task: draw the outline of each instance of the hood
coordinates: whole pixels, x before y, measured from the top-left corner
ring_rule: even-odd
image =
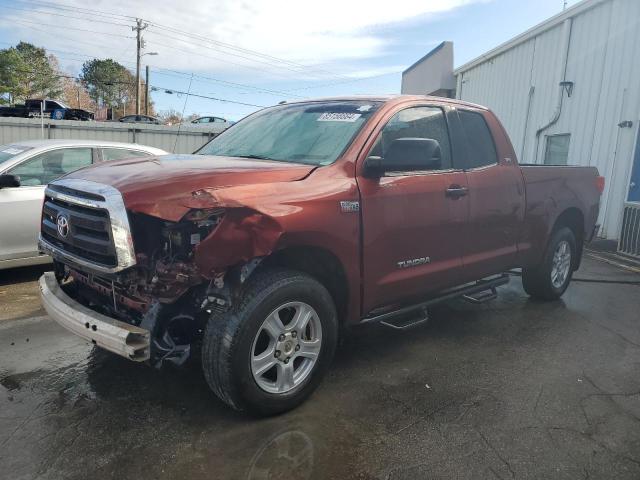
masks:
[[[113,186],[121,192],[127,209],[169,220],[176,221],[189,209],[194,192],[205,190],[211,191],[244,185],[285,182],[300,180],[310,174],[316,167],[309,165],[232,157],[197,155],[165,155],[163,156],[128,159],[98,164],[72,173],[64,177],[92,181]]]

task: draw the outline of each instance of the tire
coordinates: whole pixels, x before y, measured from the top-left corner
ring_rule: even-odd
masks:
[[[228,311],[212,315],[207,323],[202,345],[202,366],[207,383],[217,396],[234,409],[262,416],[275,415],[292,409],[299,405],[316,389],[327,370],[334,355],[338,336],[338,323],[336,311],[332,298],[324,286],[306,274],[291,270],[273,269],[258,272],[248,281],[237,304]],[[255,353],[267,344],[265,352],[273,352],[273,356],[264,354],[265,361],[275,364],[261,376],[254,374],[255,361],[261,356]],[[265,328],[268,318],[273,319],[274,315],[283,321],[287,338],[282,341],[285,334],[274,334],[270,328]],[[294,337],[293,321],[306,315],[309,319],[304,331]],[[312,355],[309,345],[318,351],[314,361],[304,355]],[[284,372],[297,372],[298,378],[284,374]],[[286,315],[293,315],[291,323],[286,322]]]
[[[563,227],[558,229],[553,233],[541,264],[534,268],[523,268],[522,277],[523,287],[526,293],[532,297],[543,300],[555,300],[561,297],[566,290],[571,280],[577,259],[577,251],[575,235],[568,227]],[[563,273],[565,264],[568,269],[565,274],[559,277],[554,275],[554,259],[559,254],[559,249],[563,249],[563,245],[565,245],[569,255],[568,259],[562,255],[565,259],[563,265],[560,269]]]

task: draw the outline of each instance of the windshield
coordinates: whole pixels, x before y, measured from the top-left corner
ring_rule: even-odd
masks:
[[[222,133],[195,153],[205,155],[215,155],[254,158],[315,165],[325,165],[333,163],[342,153],[362,126],[376,109],[380,106],[380,102],[354,101],[334,101],[319,103],[303,103],[277,106],[260,111],[248,117]]]
[[[3,164],[14,158],[15,156],[20,154],[26,151],[31,149],[32,147],[23,146],[19,145],[2,145],[0,148],[0,168],[2,168]]]

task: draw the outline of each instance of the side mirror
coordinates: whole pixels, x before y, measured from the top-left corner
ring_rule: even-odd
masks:
[[[3,188],[20,187],[21,183],[20,182],[20,177],[10,174],[0,174],[0,189]]]
[[[366,159],[365,164],[365,174],[371,177],[382,176],[387,172],[396,172],[430,170],[435,170],[440,169],[442,164],[441,149],[438,141],[433,139],[417,138],[399,138],[392,141],[384,157],[371,156]]]

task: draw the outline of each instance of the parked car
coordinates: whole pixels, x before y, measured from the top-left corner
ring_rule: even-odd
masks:
[[[44,116],[48,118],[59,120],[94,120],[94,113],[81,109],[72,108],[60,101],[47,99],[27,99],[23,105],[17,105],[4,107],[0,107],[0,117],[20,117],[27,118]]]
[[[55,258],[55,270],[40,277],[43,305],[56,322],[99,346],[135,361],[184,363],[191,354],[199,351],[205,377],[213,392],[231,407],[261,414],[279,413],[297,406],[315,389],[329,366],[344,328],[375,321],[400,330],[426,322],[430,305],[459,297],[478,304],[496,297],[496,288],[510,280],[504,272],[521,266],[524,290],[533,297],[551,301],[562,296],[580,262],[584,245],[594,234],[604,180],[593,167],[519,166],[512,144],[496,116],[484,107],[443,98],[416,96],[398,96],[304,101],[275,106],[252,114],[218,136],[193,155],[147,159],[84,169],[52,183],[46,189],[39,246]],[[84,232],[87,221],[93,226],[89,235]]]
[[[51,262],[48,256],[39,254],[37,243],[43,197],[46,184],[77,169],[96,163],[124,158],[167,154],[162,149],[135,144],[111,142],[70,140],[40,140],[21,142],[0,146],[0,269]]]
[[[225,119],[220,117],[210,116],[203,116],[205,117],[200,117],[184,123],[185,125],[194,126],[210,126],[213,124],[226,126],[230,126],[233,122],[231,122]]]
[[[158,118],[150,116],[144,115],[128,115],[120,118],[118,122],[129,123],[139,123],[156,124],[160,124],[162,123]]]

